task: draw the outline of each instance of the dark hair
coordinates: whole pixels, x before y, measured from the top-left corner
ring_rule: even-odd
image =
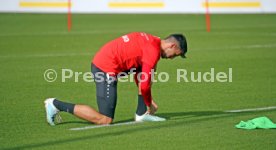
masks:
[[[182,34],[173,34],[169,35],[166,39],[168,39],[172,37],[178,41],[180,48],[182,52],[182,54],[180,55],[182,58],[186,58],[185,54],[187,53],[187,42],[185,36]]]

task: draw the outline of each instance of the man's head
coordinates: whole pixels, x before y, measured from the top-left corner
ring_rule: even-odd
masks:
[[[187,53],[187,44],[185,36],[184,36],[181,34],[172,34],[165,38],[166,39],[161,40],[161,57],[164,58],[168,58],[172,59],[177,56],[181,56],[181,57],[185,58],[185,54]]]

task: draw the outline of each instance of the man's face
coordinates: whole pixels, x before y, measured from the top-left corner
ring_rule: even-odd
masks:
[[[178,47],[177,45],[173,44],[170,45],[166,48],[165,48],[163,52],[162,50],[161,57],[167,59],[169,58],[170,59],[176,58],[175,57],[180,55],[182,52]]]

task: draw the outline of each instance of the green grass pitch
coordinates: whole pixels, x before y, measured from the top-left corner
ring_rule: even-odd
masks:
[[[237,129],[233,126],[243,120],[248,120],[256,117],[267,116],[276,122],[276,110],[243,112],[239,113],[227,113],[223,111],[230,110],[276,106],[276,15],[265,14],[257,15],[211,15],[212,29],[211,33],[206,32],[204,15],[96,15],[72,15],[73,23],[71,32],[67,33],[67,16],[63,14],[0,14],[0,64],[1,68],[0,81],[1,92],[0,97],[0,149],[10,150],[15,149],[183,149],[192,150],[205,149],[209,150],[220,149],[232,150],[237,149],[255,149],[276,150],[276,140],[275,130],[252,130],[248,131]],[[76,84],[73,78],[62,83],[59,75],[55,83],[45,82],[43,75],[46,69],[55,69],[60,74],[62,68],[67,68],[77,72],[89,72],[91,60],[97,50],[106,42],[127,33],[134,31],[142,31],[157,35],[163,38],[169,34],[181,32],[187,36],[189,49],[187,59],[161,60],[158,66],[158,72],[165,71],[171,75],[168,83],[154,83],[152,92],[155,100],[159,106],[158,115],[168,118],[166,122],[107,127],[78,131],[72,131],[68,129],[92,125],[67,113],[61,113],[64,121],[62,124],[52,127],[46,123],[43,101],[48,97],[55,97],[69,102],[85,104],[96,107],[94,83],[88,83],[81,80]],[[137,102],[137,91],[135,83],[118,83],[118,100],[115,118],[115,123],[133,120]],[[221,71],[227,72],[229,68],[233,68],[233,82],[222,83],[218,82],[210,83],[176,82],[176,69],[185,69],[191,72],[200,72],[209,71],[214,67],[216,72]]]

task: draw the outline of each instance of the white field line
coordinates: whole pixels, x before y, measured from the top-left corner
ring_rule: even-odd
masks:
[[[49,57],[57,57],[72,56],[92,56],[92,54],[90,53],[59,53],[55,54],[37,54],[21,55],[1,55],[0,58],[34,58]]]
[[[25,33],[0,33],[0,37],[19,36],[43,36],[62,35],[93,35],[109,33],[129,33],[130,31],[131,30],[119,29],[114,29],[112,30],[89,30],[77,31],[73,31],[69,33],[66,31],[45,32]],[[218,34],[222,35],[226,34],[247,35],[251,36],[254,35],[275,36],[276,34],[275,32],[269,33],[250,33],[250,34],[238,32],[225,32],[215,31],[210,33],[214,34]],[[240,26],[235,26],[237,27],[232,26],[230,27],[218,28],[216,28],[220,30],[235,29],[248,29],[248,27]],[[196,35],[198,31],[201,34],[207,34],[204,32],[202,32],[202,29],[191,27],[193,28],[185,28],[186,31],[191,31],[195,32]],[[156,28],[154,29],[150,29],[149,31],[145,31],[148,32],[168,31],[172,31],[170,29]],[[270,28],[270,27],[274,28],[274,26],[272,25],[257,25],[259,26],[254,26],[250,28]],[[180,28],[174,28],[174,30],[177,30],[180,31],[184,29]]]
[[[14,33],[0,34],[0,38],[2,37],[6,37],[23,36],[55,36],[53,35],[60,36],[85,35],[98,35],[114,33],[129,33],[129,31],[127,30],[115,30],[117,31],[112,30],[108,31],[76,31],[68,33],[67,31],[62,32],[56,31],[58,32],[47,32],[29,33]],[[210,34],[219,35],[223,35],[248,36],[265,36],[272,37],[276,36],[276,33],[255,33],[247,34],[249,33],[231,32],[213,32]],[[153,32],[163,31],[165,30],[155,29],[150,31]],[[193,34],[207,34],[205,33],[200,33],[202,32],[196,33],[196,32]],[[195,29],[190,29],[190,31],[198,31]]]
[[[238,36],[276,36],[276,33],[275,32],[269,33],[249,33],[251,34],[244,32],[213,32],[210,34],[217,35],[223,35]],[[198,33],[201,34],[205,34],[203,33]]]
[[[97,128],[108,127],[118,126],[129,125],[140,123],[142,122],[130,121],[130,122],[126,122],[113,124],[109,125],[94,125],[82,127],[76,128],[72,128],[68,130],[71,130],[76,131],[81,130],[85,130]]]
[[[50,57],[58,57],[75,56],[86,56],[93,55],[90,53],[60,53],[56,54],[38,54],[20,55],[1,55],[0,58],[33,58]],[[276,46],[276,44],[274,43],[272,44],[263,44],[245,45],[224,47],[206,48],[197,48],[193,49],[193,51],[200,50],[212,50],[229,49],[246,49],[263,48],[275,48]]]
[[[73,31],[69,33],[70,32],[64,31],[47,32],[43,32],[27,33],[0,33],[0,37],[5,37],[22,36],[51,36],[56,35],[61,36],[84,35],[98,35],[114,33],[125,33],[125,34],[130,32],[130,30],[120,29],[115,29],[113,30],[101,30],[79,31]],[[157,29],[152,29],[149,31],[145,31],[148,32],[152,32],[165,31],[169,31],[168,29],[166,30],[165,28],[165,30],[161,28],[155,28]],[[190,28],[185,30],[195,31],[198,30],[194,28]],[[177,29],[180,30],[182,29]]]
[[[197,48],[193,49],[193,51],[202,50],[216,50],[227,49],[231,50],[229,49],[248,49],[263,48],[275,48],[276,46],[276,44],[274,43],[270,44],[261,44],[247,45],[231,46],[220,47],[208,48]]]
[[[0,37],[4,37],[21,36],[45,36],[62,35],[68,36],[71,35],[91,35],[96,34],[113,33],[117,33],[114,31],[76,31],[68,33],[67,31],[61,32],[63,31],[59,32],[61,31],[57,31],[55,32],[45,32],[29,33],[12,33],[4,34],[0,34]]]
[[[276,106],[271,106],[269,107],[255,108],[245,109],[231,110],[223,111],[225,112],[229,112],[233,113],[238,112],[243,112],[258,111],[268,110],[272,110],[276,109]]]
[[[85,130],[98,128],[109,127],[117,126],[130,125],[140,123],[142,122],[131,121],[129,122],[120,123],[108,125],[94,125],[82,127],[76,128],[75,128],[68,129],[74,131]],[[268,110],[272,110],[276,109],[276,106],[272,106],[268,107],[256,108],[245,109],[231,110],[223,111],[226,112],[234,113],[239,112],[243,112],[258,111]]]

